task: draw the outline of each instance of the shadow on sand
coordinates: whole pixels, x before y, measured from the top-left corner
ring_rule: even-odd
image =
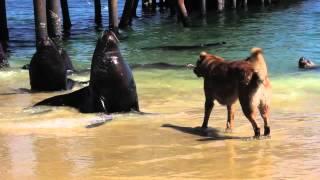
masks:
[[[176,130],[185,133],[202,137],[204,138],[198,139],[198,141],[220,140],[235,139],[244,139],[243,137],[239,137],[226,135],[221,135],[221,133],[219,133],[219,130],[215,128],[211,128],[203,129],[200,127],[186,127],[169,124],[163,124],[162,127],[175,129]]]
[[[223,135],[218,129],[209,127],[210,128],[204,129],[203,129],[200,127],[186,127],[169,124],[163,124],[162,127],[175,129],[176,130],[185,133],[202,137],[204,138],[198,139],[196,140],[198,141],[215,141],[232,139],[236,139],[246,141],[259,140],[270,139],[270,136],[265,136],[255,137],[249,136],[251,137],[242,137],[227,135]]]

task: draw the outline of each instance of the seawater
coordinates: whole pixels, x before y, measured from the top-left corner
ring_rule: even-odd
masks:
[[[260,47],[264,49],[273,88],[271,122],[271,139],[251,140],[253,132],[250,124],[243,115],[239,106],[237,108],[234,133],[228,134],[224,133],[226,118],[226,108],[216,103],[209,124],[210,128],[208,136],[203,136],[197,127],[202,124],[204,98],[201,81],[189,69],[149,69],[139,68],[133,70],[138,90],[141,110],[150,114],[140,115],[134,113],[113,115],[113,120],[99,127],[88,129],[84,127],[102,117],[98,114],[82,114],[71,108],[64,107],[44,108],[30,108],[33,104],[45,98],[67,92],[41,93],[31,94],[22,92],[20,88],[30,89],[28,71],[19,68],[29,62],[34,52],[34,27],[32,2],[25,0],[18,1],[8,0],[7,6],[10,35],[10,68],[0,72],[0,173],[0,179],[162,179],[166,178],[185,179],[249,179],[290,179],[316,179],[320,174],[319,161],[320,99],[319,70],[302,71],[297,68],[297,60],[302,56],[313,60],[316,64],[320,64],[320,27],[320,2],[316,0],[296,1],[283,5],[250,8],[246,10],[228,10],[223,13],[209,13],[205,24],[195,16],[192,21],[200,27],[192,28],[184,28],[163,14],[135,19],[131,29],[122,32],[129,37],[120,44],[122,54],[129,64],[143,64],[161,62],[181,65],[195,62],[201,51],[207,51],[229,59],[241,59],[247,57],[252,47]],[[73,26],[70,38],[63,43],[76,68],[80,70],[89,68],[96,41],[102,32],[95,31],[93,8],[93,1],[69,0],[71,18]],[[225,45],[201,49],[181,51],[145,50],[141,48],[163,45],[185,45],[226,41]],[[89,80],[89,73],[71,75],[72,79]],[[106,27],[108,20],[106,2],[103,2],[103,21]],[[119,1],[119,15],[123,6],[123,1]],[[263,126],[261,118],[257,121]]]

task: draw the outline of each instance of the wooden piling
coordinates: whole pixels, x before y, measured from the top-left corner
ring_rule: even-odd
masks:
[[[4,67],[8,67],[9,65],[7,60],[5,51],[2,45],[2,43],[0,43],[0,69]]]
[[[176,9],[177,10],[178,3],[177,0],[170,0],[166,2],[168,3],[167,4],[170,10],[170,14],[169,17],[174,17],[177,13]]]
[[[119,33],[118,28],[119,30],[118,25],[118,12],[117,14],[118,7],[117,5],[118,1],[116,0],[108,0],[109,17],[109,29],[114,31],[117,35]]]
[[[223,11],[224,9],[225,4],[225,0],[218,0],[218,11]]]
[[[185,4],[185,0],[178,0],[178,5],[180,13],[179,12],[180,16],[180,17],[184,26],[186,27],[190,26],[188,14]]]
[[[69,9],[67,0],[61,0],[61,5],[63,20],[63,28],[65,32],[69,32],[71,28],[72,24],[71,23],[69,12]]]
[[[154,0],[142,0],[142,11],[147,14],[153,13],[151,12],[154,11],[155,9],[153,11],[154,6],[153,7]]]
[[[164,7],[165,5],[164,0],[159,0],[159,9],[160,13],[163,13],[164,11]]]
[[[60,1],[58,0],[47,0],[47,19],[48,27],[47,25],[48,30],[48,34],[50,38],[58,39],[61,38],[61,20],[59,11],[60,9]]]
[[[155,12],[156,10],[157,5],[156,0],[152,0],[152,6],[151,4],[152,8],[152,11]]]
[[[37,47],[42,40],[47,40],[48,38],[47,25],[46,8],[46,2],[43,0],[33,0],[34,6],[35,27],[36,35]]]
[[[142,8],[143,12],[146,12],[149,6],[149,0],[142,0]]]
[[[95,21],[96,25],[100,27],[101,25],[102,27],[102,21],[101,6],[101,0],[94,0],[95,10]]]
[[[122,15],[119,25],[119,28],[123,29],[126,28],[131,25],[132,19],[132,14],[134,7],[135,3],[134,0],[126,0]]]
[[[207,13],[206,2],[206,0],[202,0],[201,3],[201,13],[202,17],[205,17]]]
[[[237,0],[233,0],[233,8],[236,9],[237,7]]]
[[[0,43],[3,43],[3,46],[9,39],[9,34],[7,24],[6,8],[6,4],[5,0],[0,0]]]
[[[243,0],[243,5],[246,10],[247,7],[247,0]]]
[[[132,11],[132,17],[138,17],[136,11],[139,4],[139,0],[133,0],[134,2],[134,7]]]

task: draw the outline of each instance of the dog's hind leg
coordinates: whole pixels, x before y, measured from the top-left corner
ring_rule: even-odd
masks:
[[[262,118],[264,122],[264,136],[266,136],[270,135],[270,128],[269,124],[270,114],[270,110],[268,104],[264,102],[261,102],[259,106],[259,110]]]
[[[254,132],[254,137],[259,137],[260,135],[260,129],[256,121],[256,116],[257,116],[255,112],[251,112],[249,113],[245,113],[245,115],[248,119],[252,125]]]
[[[208,121],[210,117],[211,112],[214,106],[213,98],[206,97],[205,104],[205,109],[204,120],[202,126],[203,129],[206,129],[208,126]]]
[[[232,105],[227,105],[228,114],[226,126],[226,130],[225,131],[229,133],[233,131],[232,130],[234,126],[234,114],[235,108],[234,104],[230,104]]]
[[[253,103],[251,98],[243,97],[239,97],[240,103],[244,114],[250,122],[252,125],[254,132],[254,137],[259,137],[260,135],[260,129],[256,121],[257,113],[257,107],[254,102]]]

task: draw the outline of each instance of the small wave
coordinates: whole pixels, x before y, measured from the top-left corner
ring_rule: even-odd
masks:
[[[11,77],[18,74],[18,73],[19,72],[15,71],[9,70],[11,71],[1,71],[0,74],[0,78],[6,78]]]

